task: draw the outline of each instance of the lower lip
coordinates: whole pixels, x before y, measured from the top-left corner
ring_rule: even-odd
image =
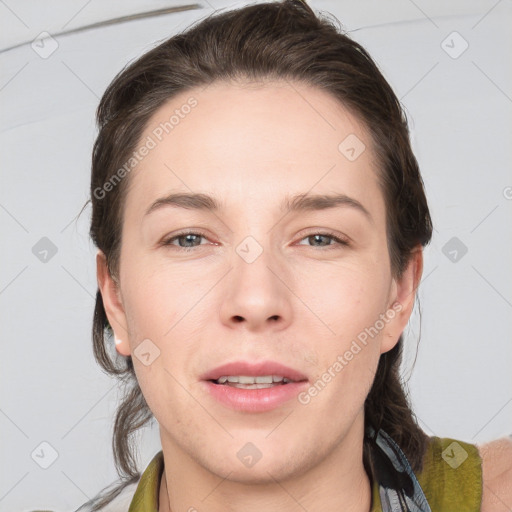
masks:
[[[308,386],[308,381],[294,382],[261,389],[245,389],[217,384],[211,381],[203,381],[208,392],[222,404],[234,410],[248,412],[262,412],[269,411],[278,407],[297,396],[304,388]]]

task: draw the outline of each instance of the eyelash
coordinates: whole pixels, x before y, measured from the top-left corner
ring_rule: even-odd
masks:
[[[173,247],[176,249],[187,252],[190,252],[195,249],[201,245],[193,247],[183,247],[175,246],[171,243],[178,239],[187,235],[197,235],[203,238],[207,239],[206,235],[200,231],[184,231],[177,234],[170,238],[163,240],[161,244],[162,246],[166,246]],[[350,244],[348,240],[340,237],[331,232],[325,231],[311,233],[301,238],[300,241],[313,236],[317,235],[327,237],[332,239],[338,244],[342,246],[349,246]],[[321,249],[326,250],[334,249],[336,244],[331,244],[324,247],[320,247]]]

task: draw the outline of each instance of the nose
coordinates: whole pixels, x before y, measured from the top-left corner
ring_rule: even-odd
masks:
[[[286,328],[292,320],[293,311],[291,302],[293,295],[291,291],[293,284],[285,268],[277,262],[277,258],[269,257],[268,251],[263,251],[255,260],[249,263],[241,257],[235,257],[232,270],[227,277],[220,312],[222,322],[231,328],[242,328],[249,331],[260,332],[267,330],[281,330]]]

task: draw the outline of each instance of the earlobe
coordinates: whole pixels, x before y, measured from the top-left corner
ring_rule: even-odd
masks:
[[[390,296],[390,305],[388,311],[388,315],[392,317],[386,328],[381,344],[381,354],[390,350],[395,346],[404,330],[409,320],[413,310],[415,299],[416,291],[420,281],[423,269],[423,251],[421,246],[417,246],[412,250],[409,262],[400,279],[393,281],[392,292]]]
[[[98,286],[102,296],[103,304],[108,320],[114,332],[116,351],[123,356],[129,356],[131,353],[128,340],[126,317],[122,302],[121,303],[118,285],[110,274],[107,263],[105,254],[100,249],[96,255],[97,276]]]
[[[128,342],[122,340],[124,339],[122,339],[117,338],[114,333],[115,339],[115,343],[116,349],[120,355],[127,356],[131,354]]]

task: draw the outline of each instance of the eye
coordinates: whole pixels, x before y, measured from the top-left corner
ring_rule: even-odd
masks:
[[[194,248],[204,244],[200,243],[201,238],[206,239],[206,237],[203,233],[194,231],[186,231],[177,234],[169,238],[162,241],[161,246],[172,246],[180,250],[189,251],[193,250]],[[301,240],[308,240],[314,244],[320,241],[320,245],[310,245],[313,247],[333,247],[337,245],[348,246],[350,245],[348,239],[342,238],[331,232],[316,232],[318,233],[313,233],[301,239]],[[328,242],[330,239],[336,243],[326,243],[322,244],[322,240]],[[173,243],[177,240],[178,244]]]
[[[307,240],[313,242],[313,244],[317,242],[322,242],[322,240],[330,239],[337,243],[329,243],[321,245],[311,245],[314,247],[333,247],[337,245],[349,246],[349,240],[338,236],[333,233],[329,232],[319,232],[317,233],[313,233],[301,239],[302,240]],[[303,245],[302,243],[298,245]]]
[[[205,245],[200,243],[196,243],[202,238],[206,238],[203,233],[192,231],[185,231],[177,234],[170,238],[163,240],[161,245],[166,246],[173,246],[179,249],[187,251],[193,250],[193,248],[200,245]],[[173,241],[178,241],[178,245],[174,244]],[[184,244],[192,244],[190,245],[181,245]]]

